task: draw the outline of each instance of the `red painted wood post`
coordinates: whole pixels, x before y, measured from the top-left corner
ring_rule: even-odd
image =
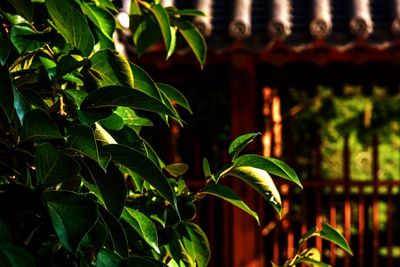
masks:
[[[256,97],[257,99],[255,72],[255,62],[252,54],[245,52],[239,52],[232,54],[231,115],[231,128],[232,138],[244,133],[257,131],[256,114],[257,116],[257,106]],[[231,237],[226,239],[226,242],[230,242],[233,246],[230,255],[233,261],[228,267],[259,266],[256,260],[264,255],[256,255],[259,250],[255,247],[260,243],[258,241],[261,236],[261,229],[252,218],[237,208],[232,208],[232,219],[230,222],[232,225]],[[244,184],[235,180],[232,184],[234,191],[238,192],[251,207],[255,207],[257,202],[254,196],[255,192],[248,186],[242,186]]]
[[[359,233],[358,240],[358,262],[359,266],[364,266],[364,256],[365,258],[364,252],[365,232],[365,203],[364,190],[364,186],[359,185],[359,193],[358,214],[358,235]]]
[[[379,205],[378,198],[378,177],[379,165],[378,142],[378,138],[375,133],[372,138],[372,168],[373,182],[374,186],[373,190],[373,267],[379,267],[379,256],[378,252],[379,248],[379,208],[378,203]]]
[[[349,243],[350,245],[351,231],[351,205],[349,196],[350,184],[350,155],[349,138],[349,134],[344,135],[343,161],[343,166],[345,186],[345,190],[344,211],[344,236]],[[345,256],[344,266],[346,267],[350,267],[350,262],[351,258],[347,253]]]

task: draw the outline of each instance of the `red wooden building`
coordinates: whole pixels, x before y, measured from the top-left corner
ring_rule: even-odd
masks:
[[[349,257],[320,239],[307,245],[315,245],[323,251],[324,260],[334,266],[400,266],[397,249],[400,245],[399,230],[400,218],[396,209],[399,198],[400,175],[390,180],[382,178],[380,143],[382,132],[372,132],[369,139],[369,160],[370,178],[362,181],[354,179],[357,175],[352,169],[352,148],[350,144],[350,134],[344,131],[340,138],[340,164],[331,168],[337,168],[335,179],[322,179],[327,160],[321,151],[324,142],[323,123],[308,124],[306,128],[307,135],[298,132],[295,139],[291,120],[308,104],[291,103],[288,99],[292,88],[314,99],[320,86],[332,87],[335,94],[343,95],[349,84],[361,88],[363,96],[373,94],[375,87],[384,87],[389,96],[395,96],[399,93],[400,71],[400,0],[178,0],[163,1],[165,5],[176,5],[181,8],[199,8],[209,16],[195,18],[194,22],[207,38],[209,52],[205,69],[201,72],[189,50],[182,47],[168,62],[160,60],[161,48],[155,47],[152,52],[140,58],[133,58],[146,68],[156,80],[168,82],[184,91],[192,105],[196,115],[187,118],[188,126],[183,129],[173,125],[168,140],[155,141],[158,150],[166,150],[170,161],[186,160],[191,166],[190,176],[201,177],[201,160],[203,156],[210,157],[213,165],[223,164],[228,141],[243,133],[260,131],[264,134],[262,140],[250,147],[249,151],[282,158],[306,176],[302,181],[305,188],[303,194],[283,183],[280,187],[285,207],[285,216],[282,221],[275,220],[272,210],[252,189],[239,182],[229,182],[248,204],[261,214],[261,227],[254,220],[237,209],[213,199],[200,205],[199,219],[209,234],[213,252],[212,266],[269,266],[271,260],[282,263],[284,258],[291,256],[301,234],[324,221],[339,227],[350,242],[355,256]],[[299,155],[303,148],[307,150],[307,158]],[[193,179],[193,185],[203,183],[201,179]],[[393,156],[399,158],[399,151],[394,149]],[[379,205],[386,202],[385,209]],[[300,126],[297,131],[305,131]]]

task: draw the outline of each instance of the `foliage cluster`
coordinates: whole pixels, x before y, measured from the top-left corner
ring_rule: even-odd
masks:
[[[240,155],[241,150],[258,135],[243,135],[234,140],[229,147],[231,163],[215,172],[210,170],[207,160],[203,162],[206,186],[198,192],[191,192],[182,178],[188,167],[181,163],[165,165],[151,146],[141,135],[141,128],[153,125],[146,115],[156,113],[167,125],[171,119],[183,124],[177,109],[177,105],[190,112],[190,107],[183,95],[171,85],[154,82],[146,72],[134,63],[130,62],[115,50],[113,37],[119,26],[116,21],[117,9],[113,2],[106,0],[48,0],[44,1],[9,0],[0,4],[1,33],[0,62],[1,97],[0,102],[0,152],[0,263],[5,267],[60,266],[206,266],[211,255],[207,239],[200,227],[193,222],[196,212],[195,202],[207,195],[216,195],[237,206],[258,220],[258,216],[230,189],[217,182],[228,177],[237,177],[252,186],[280,214],[282,208],[279,193],[270,175],[271,174],[301,185],[295,172],[281,161],[256,155]],[[130,11],[132,39],[138,54],[142,54],[160,40],[164,43],[167,59],[174,51],[178,33],[186,40],[200,64],[204,65],[206,50],[204,39],[189,21],[190,17],[202,14],[195,10],[179,10],[173,7],[164,8],[158,1],[134,0]],[[350,251],[343,237],[327,225],[322,229],[314,229],[304,239],[317,235],[330,240]],[[284,266],[292,266],[299,262],[319,263],[300,250],[295,258]]]

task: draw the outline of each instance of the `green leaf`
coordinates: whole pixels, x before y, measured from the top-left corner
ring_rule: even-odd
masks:
[[[235,162],[234,161],[234,166],[250,166],[267,171],[268,173],[279,177],[294,183],[302,189],[302,186],[296,173],[296,172],[285,163],[284,162],[274,158],[267,158],[252,154],[246,154],[237,158]]]
[[[125,259],[120,263],[119,267],[168,267],[168,265],[164,264],[164,263],[153,258],[140,256],[132,256]]]
[[[89,56],[92,50],[93,50],[94,42],[93,36],[90,30],[87,22],[85,18],[74,6],[74,2],[71,0],[66,0],[61,2],[58,0],[47,0],[45,1],[48,12],[53,21],[55,26],[60,33],[65,39],[69,43],[74,47],[81,51],[84,56]]]
[[[30,253],[25,249],[23,248],[10,243],[0,242],[0,258],[1,266],[4,267],[35,267],[36,265],[34,260]]]
[[[0,34],[0,65],[3,66],[4,66],[9,56],[11,49],[11,47],[9,41],[1,36]]]
[[[166,95],[169,100],[178,105],[182,107],[188,111],[192,114],[192,111],[190,107],[189,103],[183,94],[178,90],[170,85],[163,83],[157,83],[157,87]]]
[[[191,251],[189,252],[186,248],[181,240],[175,235],[174,235],[170,242],[168,244],[168,248],[174,262],[179,266],[196,266],[195,262],[195,255],[193,249],[193,246],[191,246]],[[185,243],[189,244],[189,241]],[[194,255],[191,255],[191,253],[194,254]],[[191,257],[194,256],[193,258]]]
[[[168,165],[163,168],[168,172],[168,173],[174,177],[177,177],[182,176],[188,171],[189,167],[187,164],[183,163],[175,163]]]
[[[138,90],[130,88],[118,86],[107,86],[94,91],[89,94],[84,100],[81,105],[81,109],[85,111],[89,111],[97,108],[113,108],[118,106],[122,106],[153,112],[170,116],[176,118],[175,114],[169,109],[159,100],[144,93]]]
[[[324,263],[323,262],[312,259],[313,258],[303,257],[305,258],[300,258],[296,259],[294,263],[296,264],[301,263],[305,263],[309,264],[306,266],[319,267],[331,267],[331,265]]]
[[[46,110],[48,107],[46,103],[45,103],[43,99],[36,91],[29,88],[23,88],[25,89],[20,89],[15,91],[14,92],[18,91],[28,103],[39,108],[43,110]]]
[[[155,225],[152,220],[142,213],[134,209],[128,208],[126,207],[122,214],[122,218],[133,227],[138,234],[144,239],[147,244],[151,247],[158,253],[160,252],[158,245],[158,239],[157,230]]]
[[[133,40],[136,47],[136,54],[139,56],[143,55],[146,51],[150,49],[161,37],[161,32],[157,22],[154,16],[149,13],[144,14],[139,16],[131,16],[131,21],[134,21],[137,17],[138,22],[136,27],[131,24],[130,28],[133,33]],[[148,34],[150,32],[153,34]]]
[[[134,77],[134,87],[143,92],[161,101],[161,94],[156,84],[148,74],[141,68],[137,65],[133,63],[130,63],[130,67]]]
[[[107,249],[101,249],[97,255],[96,258],[95,267],[117,267],[121,266],[119,265],[122,260],[122,259],[119,255],[112,251]]]
[[[118,167],[112,164],[109,165],[106,171],[102,170],[95,162],[89,159],[82,159],[81,164],[82,168],[80,173],[84,179],[84,180],[96,185],[96,189],[90,188],[95,194],[104,204],[107,209],[114,217],[119,218],[125,205],[126,198],[127,192],[125,180],[123,176],[119,171]]]
[[[68,55],[66,55],[61,58],[56,67],[56,77],[62,77],[67,74],[76,69],[80,68],[86,64],[87,60],[82,60],[78,61],[77,59],[72,56]]]
[[[115,30],[116,26],[116,23],[114,18],[112,14],[108,11],[107,10],[97,6],[94,4],[85,2],[81,2],[80,6],[82,11],[93,23],[102,33],[105,36],[111,41],[113,41],[113,34]]]
[[[150,9],[157,21],[161,31],[168,56],[170,54],[171,44],[172,36],[171,38],[170,21],[167,12],[161,4],[154,4],[156,5],[152,5]]]
[[[136,150],[123,145],[116,145],[108,145],[103,147],[102,150],[111,154],[113,160],[130,169],[135,173],[139,175],[146,181],[150,184],[167,200],[172,204],[176,211],[178,211],[176,197],[167,179],[161,171],[155,164],[151,159],[144,155],[140,152]]]
[[[90,230],[85,236],[80,243],[78,249],[81,254],[87,253],[88,249],[94,253],[98,253],[102,247],[104,247],[105,242],[108,234],[106,227],[101,221],[98,221]]]
[[[3,221],[0,220],[0,242],[10,242],[11,240],[11,236],[9,231]]]
[[[232,141],[229,147],[229,155],[233,163],[239,154],[247,145],[253,141],[255,137],[256,137],[261,134],[259,133],[247,133],[249,134],[245,134],[238,137]]]
[[[0,85],[1,83],[0,92],[1,95],[0,100],[0,106],[3,110],[7,116],[8,122],[11,122],[13,115],[14,107],[13,102],[14,104],[14,94],[12,82],[10,77],[9,74],[8,68],[5,66],[0,66]]]
[[[206,14],[199,10],[195,9],[177,9],[176,12],[173,12],[177,15],[184,16],[196,16],[194,17],[201,16],[206,16]]]
[[[256,219],[257,223],[260,224],[258,214],[249,207],[240,198],[237,194],[228,187],[218,184],[213,184],[215,185],[210,185],[202,189],[199,193],[200,194],[207,194],[216,196],[221,198],[241,209]]]
[[[128,255],[128,246],[126,234],[119,220],[118,220],[106,210],[106,209],[99,205],[98,207],[100,214],[100,216],[104,223],[109,233],[109,237],[111,241],[111,248],[119,255],[123,257],[127,257]]]
[[[328,224],[323,224],[322,230],[319,232],[319,236],[337,245],[351,255],[353,255],[352,251],[343,235],[337,230],[335,228]]]
[[[208,264],[210,259],[211,253],[209,243],[207,237],[200,227],[194,223],[186,222],[185,221],[185,225],[188,233],[193,246],[193,250],[195,254],[195,260],[197,263],[198,267],[206,267]]]
[[[63,138],[55,122],[51,118],[48,113],[42,110],[38,109],[34,109],[26,113],[24,117],[21,138],[23,140],[35,140],[33,141],[42,140],[46,140],[59,139]]]
[[[153,125],[152,121],[144,117],[141,117],[136,114],[131,108],[125,107],[117,107],[116,111],[114,112],[117,114],[122,118],[124,125],[131,126],[153,126]]]
[[[73,253],[76,253],[78,246],[84,237],[96,223],[98,219],[97,205],[94,201],[82,195],[79,195],[70,191],[50,191],[43,194],[49,210],[52,223],[59,239],[66,249]]]
[[[247,183],[269,202],[279,215],[281,215],[282,205],[280,195],[273,181],[268,172],[262,169],[248,165],[234,165],[227,173],[226,175],[231,175],[237,177]]]
[[[34,7],[31,1],[32,0],[8,0],[8,2],[12,4],[17,12],[23,17],[29,21],[32,21],[32,19],[34,12]]]
[[[202,35],[193,24],[185,20],[181,19],[174,19],[173,24],[177,26],[179,31],[191,48],[194,53],[196,57],[196,58],[202,67],[204,66],[206,60],[206,56],[207,50],[206,43]]]
[[[41,143],[36,149],[35,155],[35,159],[36,173],[38,181],[46,188],[47,187],[53,186],[77,175],[79,171],[79,165],[74,159],[70,157],[58,150],[54,148],[51,144],[47,143]]]
[[[215,178],[214,176],[211,172],[209,163],[207,158],[204,157],[203,160],[203,165],[202,163],[203,168],[203,172],[205,176],[206,180],[211,179],[213,179],[215,182]]]
[[[140,152],[145,155],[146,155],[146,149],[142,139],[133,129],[127,126],[124,126],[121,130],[117,131],[115,131],[109,130],[109,132],[116,141],[119,144],[127,146]]]
[[[10,37],[12,43],[18,51],[20,53],[28,52],[32,52],[37,50],[42,47],[50,41],[49,37],[49,33],[43,32],[39,32],[35,31],[29,27],[24,25],[16,25],[11,28]]]
[[[69,136],[67,141],[67,145],[92,159],[98,163],[104,171],[105,171],[111,158],[110,154],[100,154],[98,150],[97,144],[95,138],[94,133],[91,127],[84,125],[75,125],[70,128],[69,132],[70,136]]]
[[[108,49],[96,52],[90,59],[91,65],[90,71],[93,75],[99,87],[103,87],[113,85],[120,85],[126,87],[134,87],[134,79],[129,63],[125,58],[125,57],[116,51]]]
[[[76,108],[79,108],[81,104],[84,99],[88,94],[88,93],[82,90],[70,89],[65,89],[67,90],[63,90],[63,92],[66,96],[69,99],[75,104]]]
[[[124,125],[124,121],[118,114],[114,113],[112,115],[100,121],[101,125],[108,130],[112,130],[117,131],[122,129]]]

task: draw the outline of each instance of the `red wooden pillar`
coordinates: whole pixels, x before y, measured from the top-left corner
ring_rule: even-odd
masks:
[[[231,128],[232,138],[244,133],[255,132],[258,130],[256,121],[257,115],[257,99],[255,68],[255,62],[252,54],[245,51],[232,54],[231,91]],[[236,208],[229,206],[230,212],[230,220],[227,225],[231,224],[230,235],[226,242],[229,242],[231,251],[226,255],[231,258],[226,260],[226,266],[239,267],[251,266],[254,267],[263,266],[263,250],[261,230],[253,218]],[[259,198],[252,189],[236,179],[232,179],[232,184],[233,188],[250,206],[254,208],[258,206]],[[257,150],[254,143],[250,148],[252,150]]]

